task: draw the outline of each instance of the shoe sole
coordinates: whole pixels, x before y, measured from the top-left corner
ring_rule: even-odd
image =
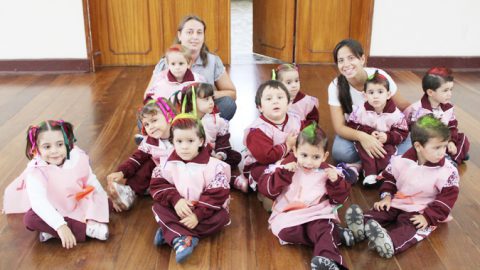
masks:
[[[128,206],[128,202],[126,202],[122,201],[119,190],[117,188],[119,184],[118,183],[114,183],[114,189],[116,193],[116,196],[111,196],[113,197],[112,199],[125,211],[130,210],[133,205],[135,198],[134,198],[130,204],[130,206]]]
[[[369,240],[369,242],[373,243],[373,246],[377,252],[381,257],[387,258],[391,258],[394,254],[393,243],[390,237],[385,229],[376,221],[372,219],[367,222],[365,226],[365,233]]]
[[[342,242],[345,246],[350,247],[354,246],[355,242],[355,239],[353,233],[350,229],[344,229],[341,231],[341,235],[340,237],[342,241]]]
[[[330,259],[327,258],[322,256],[314,256],[316,257],[312,258],[311,265],[311,269],[314,270],[339,270],[339,268],[335,263],[335,262]]]
[[[348,228],[352,231],[355,241],[358,242],[363,241],[365,238],[364,225],[364,217],[363,212],[359,206],[355,204],[352,204],[346,211],[345,218]]]

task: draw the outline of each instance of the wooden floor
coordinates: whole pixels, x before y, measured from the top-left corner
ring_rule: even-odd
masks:
[[[37,234],[26,230],[22,222],[22,215],[0,215],[0,269],[238,269],[309,269],[311,248],[298,246],[281,246],[268,229],[267,221],[268,216],[253,194],[246,195],[233,191],[231,208],[232,224],[218,235],[202,240],[192,256],[182,265],[176,264],[174,254],[167,245],[157,249],[152,243],[156,226],[150,208],[153,201],[144,197],[136,203],[133,210],[125,213],[111,215],[110,238],[107,242],[92,240],[80,244],[72,250],[63,250],[58,239],[43,243],[38,242]],[[135,112],[141,101],[142,95],[154,67],[103,68],[94,74],[25,75],[10,75],[0,76],[0,186],[2,194],[7,184],[23,170],[27,162],[24,153],[26,127],[44,120],[62,118],[74,124],[78,145],[89,153],[94,171],[103,184],[107,174],[115,169],[135,148],[132,138],[136,130]],[[341,251],[350,269],[480,269],[480,163],[480,109],[480,72],[455,72],[455,88],[453,100],[461,130],[469,136],[472,145],[470,161],[460,167],[461,181],[460,195],[453,211],[454,221],[441,226],[431,237],[404,253],[386,261],[367,249],[366,241],[350,249],[341,247]],[[238,91],[238,111],[231,123],[232,143],[237,150],[242,148],[243,128],[255,118],[254,94],[257,86],[269,77],[272,65],[237,65],[231,67],[230,73]],[[332,139],[333,134],[327,103],[327,85],[336,74],[335,66],[301,66],[302,90],[320,99],[321,124]],[[421,72],[389,70],[398,85],[401,93],[411,101],[417,100],[421,95]],[[366,191],[355,185],[347,205],[354,202],[365,208],[370,207],[377,198],[376,191]],[[345,207],[340,211],[343,217]]]

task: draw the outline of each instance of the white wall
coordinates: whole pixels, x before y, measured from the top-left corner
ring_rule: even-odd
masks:
[[[480,1],[476,0],[375,0],[370,55],[375,56],[480,56]]]
[[[84,25],[83,9],[82,0],[0,0],[0,59],[43,59],[68,58],[87,59],[87,50]]]

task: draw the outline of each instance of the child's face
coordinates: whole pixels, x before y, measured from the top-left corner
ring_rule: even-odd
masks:
[[[430,90],[432,89],[427,90],[427,95],[434,101],[440,104],[445,104],[450,103],[451,97],[452,97],[453,87],[454,84],[452,80],[452,82],[447,82],[443,84],[438,88],[435,90]]]
[[[152,137],[156,139],[165,139],[169,137],[170,133],[170,126],[161,112],[157,112],[156,114],[145,114],[143,115],[142,124],[143,125],[148,136]]]
[[[174,129],[173,134],[173,142],[174,148],[177,154],[185,161],[189,161],[196,157],[199,153],[199,148],[204,144],[204,140],[200,138],[197,134],[197,130],[193,128],[191,129]]]
[[[48,131],[41,132],[38,136],[38,141],[37,139],[38,146],[38,150],[41,158],[46,162],[53,165],[58,165],[56,166],[62,165],[66,158],[67,154],[67,149],[65,145],[64,138],[62,132],[58,130],[52,131],[46,130]]]
[[[286,86],[290,94],[291,100],[293,100],[296,96],[300,89],[300,84],[299,75],[298,71],[294,70],[290,70],[282,72],[280,81]]]
[[[178,81],[182,81],[186,72],[189,67],[189,64],[187,60],[183,54],[179,52],[169,52],[166,57],[169,71],[174,75],[177,80]]]
[[[428,161],[432,163],[438,163],[445,156],[448,140],[442,141],[442,139],[437,137],[433,137],[426,142],[423,147],[419,142],[415,142],[414,145],[417,152],[418,158],[422,164]]]
[[[390,91],[389,91],[381,84],[376,84],[368,83],[364,94],[367,101],[376,111],[382,111],[384,108],[388,99],[390,98]]]
[[[315,169],[319,168],[321,163],[325,161],[328,156],[328,152],[325,152],[321,145],[317,145],[315,146],[308,143],[304,143],[294,148],[294,154],[297,159],[297,164],[301,167],[308,170]]]
[[[210,97],[205,97],[203,98],[199,97],[195,98],[197,99],[197,111],[203,114],[205,114],[212,113],[214,106],[214,101],[213,96],[208,96]]]
[[[259,107],[260,112],[262,113],[264,117],[273,122],[279,124],[283,122],[285,118],[288,108],[288,102],[286,93],[281,89],[277,88],[273,88],[268,85],[264,90],[262,94],[261,100],[261,104]]]
[[[350,48],[345,46],[338,50],[337,55],[337,66],[341,74],[345,76],[347,79],[355,77],[358,73],[363,71],[363,67],[365,62],[364,56],[359,58],[353,54]]]

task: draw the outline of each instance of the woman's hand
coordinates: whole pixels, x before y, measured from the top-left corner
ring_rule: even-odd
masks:
[[[362,134],[359,141],[367,153],[371,158],[384,158],[386,153],[385,149],[383,148],[383,144],[377,139],[373,136],[369,134],[362,132]]]
[[[76,246],[76,239],[69,227],[66,224],[61,226],[57,229],[57,232],[61,240],[62,244],[63,247],[67,249],[74,248],[72,247]]]

